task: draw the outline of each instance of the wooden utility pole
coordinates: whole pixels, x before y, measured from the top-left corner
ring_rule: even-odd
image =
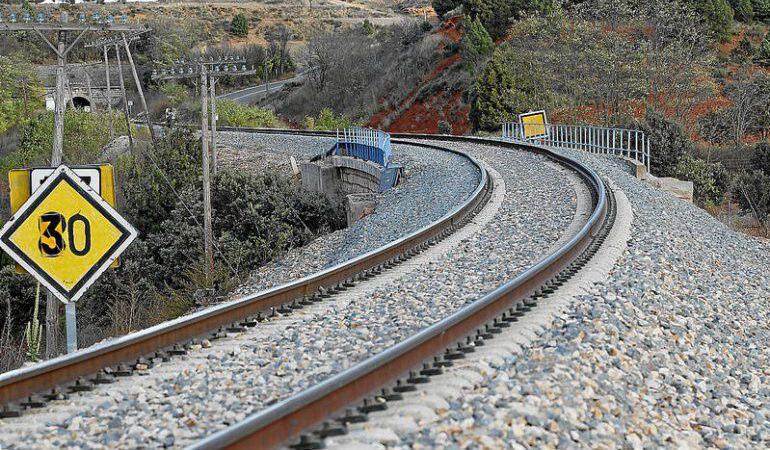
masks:
[[[108,47],[103,45],[103,51],[105,67],[106,82],[107,90],[107,94],[106,98],[109,120],[110,140],[114,139],[114,129],[112,112],[111,99],[111,81],[108,58]]]
[[[213,239],[211,201],[210,182],[210,176],[208,144],[208,104],[207,99],[208,95],[207,82],[208,77],[207,72],[207,68],[205,64],[200,65],[202,111],[201,112],[201,137],[203,182],[204,231],[204,243],[205,263],[209,276],[213,273],[214,264],[213,255]]]
[[[145,115],[146,121],[153,145],[154,147],[156,144],[156,140],[151,117],[147,105],[142,86],[137,73],[136,67],[133,60],[129,45],[129,42],[125,34],[121,34],[122,39],[132,71],[133,76],[135,83]]]
[[[215,92],[216,78],[212,77],[210,79],[211,116],[211,155],[212,171],[215,176],[218,170],[217,141],[216,143],[217,123],[216,94]]]
[[[115,46],[117,65],[118,66],[119,78],[121,92],[123,104],[124,114],[125,119],[127,128],[127,132],[129,139],[129,147],[132,154],[134,154],[134,145],[128,109],[128,104],[125,85],[122,68],[122,64],[120,56],[120,46],[116,42]]]
[[[246,69],[245,61],[228,58],[216,61],[212,59],[208,61],[200,58],[196,61],[190,61],[188,65],[183,61],[177,63],[181,66],[172,68],[169,74],[165,68],[161,73],[154,69],[152,76],[154,80],[166,80],[188,78],[199,78],[200,84],[201,110],[201,138],[203,182],[204,220],[203,226],[204,232],[204,250],[205,266],[210,276],[214,269],[211,193],[211,168],[212,162],[214,167],[213,172],[217,172],[216,139],[216,77],[225,75],[236,76],[254,75],[256,72],[253,66],[250,70]],[[208,100],[211,95],[211,116],[209,116],[209,109]],[[211,136],[209,136],[209,120],[211,125]],[[240,69],[237,64],[241,64]]]

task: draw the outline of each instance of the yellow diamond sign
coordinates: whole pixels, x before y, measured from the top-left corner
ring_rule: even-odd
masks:
[[[0,247],[65,303],[76,301],[127,247],[136,237],[137,231],[121,217],[116,210],[103,199],[69,168],[62,165],[55,170],[44,183],[19,209],[0,231]]]

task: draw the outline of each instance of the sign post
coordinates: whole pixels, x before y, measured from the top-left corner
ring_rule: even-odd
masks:
[[[65,305],[67,324],[67,343],[68,353],[77,349],[76,337],[75,303],[101,275],[136,238],[137,232],[122,216],[83,179],[67,166],[63,165],[49,172],[43,169],[42,184],[27,199],[0,230],[0,247]]]

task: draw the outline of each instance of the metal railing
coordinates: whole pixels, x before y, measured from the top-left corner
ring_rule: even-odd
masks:
[[[598,154],[608,154],[624,156],[635,159],[646,166],[649,173],[650,167],[650,141],[643,131],[627,129],[590,126],[543,124],[504,123],[502,127],[502,138],[515,141],[534,143],[557,148],[582,150]]]
[[[392,157],[391,141],[390,134],[382,131],[368,128],[354,127],[337,131],[337,139],[334,154],[338,155],[355,157],[375,162],[384,167],[388,166]]]

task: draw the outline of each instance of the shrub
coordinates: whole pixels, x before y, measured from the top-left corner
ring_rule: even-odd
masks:
[[[770,66],[770,32],[767,32],[757,52],[757,58],[759,62],[766,66]]]
[[[494,51],[494,43],[484,27],[477,17],[473,19],[466,18],[464,22],[465,30],[461,43],[461,50],[464,61],[467,67],[473,70],[486,57]]]
[[[0,55],[0,134],[20,124],[43,106],[42,98],[44,97],[44,92],[33,67],[22,58],[4,56]]]
[[[438,123],[438,132],[441,134],[451,135],[453,133],[453,129],[452,124],[444,120],[440,120]]]
[[[335,115],[334,111],[329,108],[322,109],[317,117],[308,116],[305,120],[305,127],[310,130],[328,130],[326,131],[348,128],[354,125],[352,121],[346,116],[342,114],[338,115]]]
[[[676,176],[678,163],[684,154],[692,152],[693,145],[683,128],[681,124],[668,119],[662,114],[652,109],[648,109],[644,121],[638,124],[646,134],[650,142],[651,171],[654,175],[663,177],[670,176]]]
[[[753,12],[756,19],[763,20],[770,20],[770,0],[751,0]]]
[[[770,143],[766,141],[760,143],[755,146],[753,155],[751,160],[753,168],[760,171],[766,175],[770,176]]]
[[[734,15],[735,19],[745,23],[749,23],[753,20],[754,14],[753,8],[751,0],[730,0],[730,4],[734,11]]]
[[[733,185],[733,190],[737,201],[744,210],[752,213],[761,224],[766,224],[770,215],[770,176],[758,171],[753,171],[739,173],[735,178]]]
[[[230,29],[230,33],[235,36],[240,37],[246,37],[249,32],[249,24],[248,20],[244,14],[238,12],[233,18],[231,22]]]
[[[519,19],[522,14],[537,12],[548,12],[552,7],[552,2],[549,0],[465,0],[462,2],[465,13],[469,16],[479,18],[493,39],[499,39],[505,36],[507,30],[510,24],[510,19]]]
[[[175,83],[169,83],[161,86],[160,91],[169,99],[169,103],[172,107],[177,108],[181,105],[188,100],[189,96],[187,89],[185,86]]]
[[[264,128],[279,127],[282,123],[273,111],[262,108],[245,106],[229,100],[225,100],[217,103],[217,113],[219,117],[219,123],[224,126]]]
[[[709,163],[702,159],[693,157],[689,155],[683,155],[680,159],[676,167],[675,173],[677,177],[685,180],[692,181],[694,186],[694,198],[697,203],[703,205],[712,205],[721,203],[723,199],[725,190],[727,187],[727,172],[721,164],[717,163]]]
[[[462,0],[432,0],[431,4],[436,13],[439,17],[443,17],[448,12],[457,8],[462,4]]]

